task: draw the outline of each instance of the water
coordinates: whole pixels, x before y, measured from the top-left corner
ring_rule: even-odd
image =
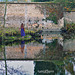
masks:
[[[4,75],[2,74],[6,75],[6,71],[7,71],[7,75],[74,75],[75,73],[75,67],[74,69],[75,65],[74,60],[71,60],[72,62],[68,62],[70,61],[69,59],[66,64],[66,62],[64,63],[63,64],[64,60],[62,61],[58,60],[57,62],[57,60],[53,61],[26,61],[20,60],[22,61],[17,61],[9,60],[11,61],[7,61],[7,70],[5,70],[5,65],[4,61],[0,61],[0,74]]]
[[[61,34],[57,32],[58,33],[43,32],[39,38],[37,38],[33,37],[33,39],[29,41],[21,40],[23,41],[19,41],[7,42],[9,41],[5,42],[5,44],[1,46],[3,46],[3,50],[0,54],[2,56],[4,55],[2,55],[4,50],[5,50],[5,54],[7,59],[42,59],[40,60],[47,59],[45,60],[54,59],[60,59],[58,56],[60,56],[62,57],[60,58],[64,57],[62,56],[61,55],[63,55],[64,52],[63,51],[63,36],[59,35]],[[58,52],[57,54],[59,55],[56,57],[56,52]],[[60,55],[59,53],[60,53],[62,54]],[[54,53],[55,56],[53,56]],[[1,57],[2,59],[4,58],[2,57]]]
[[[10,41],[10,42],[8,41],[0,45],[0,50],[1,48],[0,52],[1,50],[0,55],[0,59],[4,59],[4,53],[5,51],[6,59],[27,59],[25,60],[31,59],[29,60],[33,59],[36,60],[34,59],[39,60],[37,59],[46,60],[55,60],[62,59],[64,58],[66,53],[68,54],[69,53],[71,57],[72,54],[70,53],[75,53],[75,39],[69,39],[65,41],[64,42],[64,37],[62,36],[60,32],[42,32],[40,35],[42,36],[38,37],[39,38],[33,36],[31,40],[29,41],[21,40],[23,41]]]
[[[43,32],[39,35],[42,35],[38,38],[34,37],[29,41],[22,40],[22,41],[2,42],[2,43],[0,42],[1,45],[0,46],[0,74],[9,75],[75,75],[75,45],[74,47],[75,43],[75,39],[71,38],[73,39],[66,39],[62,36],[60,32]],[[2,44],[3,42],[3,46]]]

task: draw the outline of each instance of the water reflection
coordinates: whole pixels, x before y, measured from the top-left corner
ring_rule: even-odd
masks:
[[[41,58],[45,59],[42,57],[47,57],[45,58],[50,59],[51,55],[53,56],[53,52],[55,54],[57,52],[59,52],[55,55],[57,55],[61,52],[62,54],[63,50],[63,49],[61,45],[59,45],[57,40],[54,40],[53,42],[46,44],[48,43],[41,43],[35,42],[31,42],[27,44],[25,44],[25,41],[21,41],[21,45],[17,45],[13,46],[14,45],[10,46],[5,46],[6,53],[7,59],[22,59],[26,58],[31,59],[43,59]],[[48,55],[49,58],[47,58]],[[11,56],[10,54],[11,52]]]
[[[62,54],[63,48],[62,49],[63,45],[61,44],[61,40],[63,44],[63,37],[59,34],[61,33],[56,33],[47,32],[45,33],[46,32],[41,33],[41,34],[41,38],[40,36],[41,40],[40,38],[41,41],[37,40],[36,39],[32,41],[28,41],[28,42],[23,40],[19,42],[14,42],[8,43],[8,41],[5,45],[6,57],[8,59],[44,59],[44,56],[46,60],[47,58],[48,60],[51,59],[53,54],[55,54],[55,51],[56,49],[58,53],[58,49],[59,51],[60,49]],[[55,60],[57,58],[58,59],[56,56]],[[50,51],[53,50],[54,50],[54,51]],[[47,57],[48,55],[48,58]]]
[[[21,41],[21,51],[23,54],[24,51],[25,41]]]
[[[45,54],[46,46],[47,45],[43,44],[43,54]]]
[[[75,59],[74,61],[75,58],[69,58],[65,60],[64,59],[64,63],[65,67],[64,65],[65,72],[65,75],[75,75]]]
[[[26,58],[27,54],[27,45],[26,45],[24,40],[22,40],[21,43],[21,51],[23,55],[24,53],[24,58]]]
[[[63,46],[63,37],[60,32],[42,32],[41,36],[42,42],[43,43],[50,43],[54,41],[56,39],[58,39],[58,43]]]
[[[34,75],[34,62],[32,61],[14,61],[16,62],[12,61],[7,61],[7,64],[8,68],[7,66],[8,71],[8,75],[12,74],[13,75],[17,75],[15,74],[20,75]],[[15,64],[15,65],[14,66],[14,64]]]
[[[21,41],[21,46],[19,43],[19,45],[15,45],[14,47],[14,45],[10,46],[9,45],[5,47],[7,59],[22,59],[27,58],[31,59],[36,58],[36,55],[41,51],[39,50],[43,49],[43,45],[37,42],[32,42],[25,44],[25,41]],[[11,52],[11,56],[10,54]]]
[[[2,45],[2,42],[0,42],[0,59],[4,59],[4,49]]]
[[[32,61],[7,61],[7,74],[5,72],[5,65],[3,61],[0,61],[0,75],[30,75],[34,75],[34,62]]]
[[[6,75],[5,72],[5,65],[4,61],[0,61],[0,75]]]
[[[66,51],[70,53],[69,51],[74,51],[75,51],[74,48],[75,50],[74,43],[75,45],[74,39],[69,41],[68,39],[68,41],[64,41],[64,38],[63,37],[60,33],[56,32],[58,33],[52,32],[45,32],[41,33],[40,39],[36,37],[34,38],[37,38],[31,41],[27,41],[21,40],[23,41],[19,41],[9,42],[11,43],[7,42],[5,45],[6,57],[8,59],[34,59],[49,60],[53,60],[64,59],[65,55],[63,55],[67,52]],[[3,57],[3,54],[2,56],[0,52],[1,57]],[[69,42],[71,43],[68,43]],[[70,45],[72,46],[69,46]],[[70,50],[69,49],[70,47]]]
[[[74,66],[75,68],[75,64],[74,60],[71,59],[72,62],[68,62],[71,60],[66,60],[68,59],[64,60],[61,60],[63,61],[59,60],[45,61],[21,61],[23,60],[19,61],[7,61],[7,75],[75,75],[75,71]],[[0,61],[0,75],[2,74],[3,75],[4,72],[4,75],[6,75],[5,72],[5,65],[3,61]],[[66,63],[63,63],[64,62]]]

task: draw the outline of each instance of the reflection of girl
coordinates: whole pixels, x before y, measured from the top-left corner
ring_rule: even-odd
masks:
[[[27,55],[27,48],[25,44],[25,41],[23,39],[21,42],[21,51],[25,58]]]
[[[21,27],[21,37],[24,37],[25,36],[25,32],[24,25],[22,22]]]
[[[21,51],[23,54],[24,50],[25,41],[21,41]]]

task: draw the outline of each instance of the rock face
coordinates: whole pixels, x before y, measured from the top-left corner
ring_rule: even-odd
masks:
[[[12,27],[16,27],[14,26],[19,27],[20,27],[21,23],[28,23],[29,20],[33,20],[38,17],[39,18],[43,18],[44,15],[42,14],[41,13],[39,9],[36,9],[36,5],[34,4],[28,4],[30,5],[26,4],[8,4],[7,7],[6,20],[6,27],[10,27],[8,26]]]
[[[0,4],[0,26],[3,26],[4,22],[4,14],[5,8],[5,4]]]
[[[21,23],[24,23],[26,27],[28,27],[28,28],[32,28],[33,30],[34,28],[38,28],[38,29],[51,29],[51,28],[54,29],[57,28],[58,29],[59,28],[59,31],[61,27],[65,26],[63,25],[64,23],[63,17],[61,19],[58,20],[58,24],[57,25],[55,24],[51,21],[50,20],[47,20],[47,21],[43,20],[46,19],[46,17],[48,17],[50,15],[46,14],[46,11],[44,10],[45,9],[44,7],[43,8],[41,8],[42,6],[40,4],[25,4],[23,3],[23,4],[14,4],[14,3],[13,4],[7,4],[7,11],[6,11],[6,17],[5,17],[6,22],[5,22],[5,27],[20,27]],[[37,6],[39,6],[39,8]],[[41,9],[39,9],[40,7]],[[3,15],[2,13],[1,15]],[[51,10],[49,9],[50,7],[48,9]],[[1,11],[2,12],[2,10]],[[42,13],[42,12],[44,12]],[[58,6],[57,7],[58,7]],[[58,10],[59,11],[59,10]]]
[[[25,5],[23,4],[8,4],[7,7],[6,20],[6,25],[4,26],[9,27],[19,27],[21,23],[25,21]]]
[[[67,21],[67,22],[71,22],[75,23],[75,12],[64,12],[64,16]]]
[[[63,47],[64,51],[75,51],[75,39],[73,40],[68,40],[64,42],[64,47],[63,45],[64,49]]]

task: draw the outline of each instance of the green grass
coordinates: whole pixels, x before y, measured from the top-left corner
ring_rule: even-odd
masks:
[[[27,40],[31,39],[32,36],[31,35],[27,35],[23,38],[19,36],[6,36],[5,35],[4,40],[12,40],[10,41],[15,40]]]
[[[44,60],[44,62],[53,62],[55,64],[61,66],[59,65],[64,65],[63,60]]]
[[[34,0],[31,0],[31,2],[34,2]]]
[[[53,63],[57,65],[64,65],[63,61],[59,60],[52,60]]]
[[[3,33],[4,35],[7,34],[11,35],[16,34],[16,35],[19,34],[20,36],[21,32],[20,33],[21,29],[17,28],[0,28],[0,34]],[[25,29],[25,33],[35,33],[35,31]]]

